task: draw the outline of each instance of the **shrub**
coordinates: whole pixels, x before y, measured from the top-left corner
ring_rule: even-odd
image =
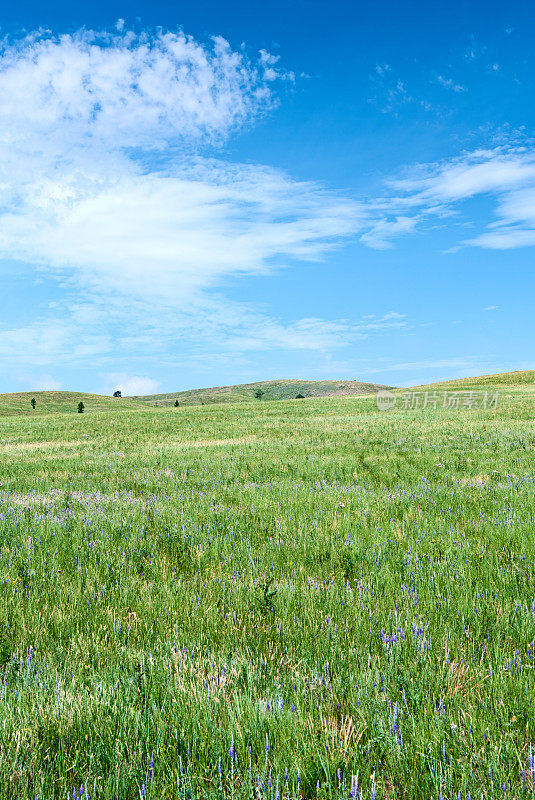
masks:
[[[83,413],[85,408],[84,404],[81,400],[78,404],[77,409],[78,413]]]

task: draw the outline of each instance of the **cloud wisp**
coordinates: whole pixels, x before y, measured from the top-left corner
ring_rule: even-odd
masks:
[[[377,217],[361,238],[363,243],[379,249],[389,248],[396,236],[439,224],[446,218],[456,217],[462,224],[464,220],[462,203],[477,197],[489,197],[495,201],[495,217],[487,223],[486,228],[469,239],[461,239],[456,245],[473,246],[491,249],[508,249],[535,244],[535,148],[516,144],[488,150],[478,150],[447,161],[411,167],[403,178],[389,180],[386,185],[390,193],[373,204]]]
[[[61,271],[94,290],[147,298],[148,294],[175,305],[186,302],[194,291],[216,285],[232,274],[263,272],[292,259],[318,259],[337,238],[353,233],[359,222],[355,203],[331,196],[316,185],[295,181],[276,170],[195,159],[195,164],[173,165],[164,171],[146,173],[116,172],[111,182],[102,175],[56,174],[53,187],[48,183],[28,186],[26,198],[17,209],[0,216],[0,249],[4,254]]]
[[[107,383],[107,393],[110,394],[115,391],[120,390],[123,396],[136,396],[152,395],[157,393],[160,387],[160,383],[152,378],[122,373],[110,373],[105,376]]]

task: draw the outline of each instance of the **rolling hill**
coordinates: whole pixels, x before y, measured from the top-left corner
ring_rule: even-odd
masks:
[[[372,394],[380,389],[389,388],[381,385],[357,381],[335,380],[311,381],[295,379],[268,381],[208,388],[137,397],[133,399],[147,403],[156,403],[160,405],[173,405],[176,400],[183,405],[243,402],[252,401],[259,402],[255,395],[259,391],[263,392],[261,401],[293,399],[300,394],[307,397],[354,396]]]
[[[84,413],[116,408],[119,402],[122,407],[135,408],[144,405],[130,398],[115,399],[111,397],[81,392],[59,391],[36,391],[34,392],[21,392],[0,394],[0,416],[12,416],[26,413],[30,414],[47,413],[77,413],[77,406],[80,401],[84,402],[85,409]],[[30,404],[33,397],[36,401],[36,409],[34,412]]]
[[[151,406],[170,407],[178,400],[181,406],[236,403],[241,402],[261,402],[294,399],[299,395],[312,398],[371,395],[381,389],[394,389],[395,387],[357,381],[337,380],[314,381],[286,379],[199,389],[144,396],[128,397],[117,399],[107,396],[80,392],[56,391],[17,392],[0,395],[0,417],[24,414],[53,413],[77,413],[77,406],[81,399],[85,406],[85,413],[119,409],[127,410]],[[493,389],[528,392],[535,391],[535,370],[526,370],[465,378],[411,387],[415,390],[434,390]],[[32,410],[30,403],[33,396],[37,402],[36,412]],[[260,399],[255,396],[259,390],[263,393]]]
[[[414,389],[439,389],[443,390],[478,389],[501,389],[535,390],[535,370],[525,370],[471,377],[412,387]]]

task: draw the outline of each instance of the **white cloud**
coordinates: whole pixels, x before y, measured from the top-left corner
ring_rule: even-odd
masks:
[[[16,328],[0,329],[0,354],[3,366],[27,366],[31,364],[38,366],[50,365],[59,361],[73,363],[83,363],[85,359],[90,358],[110,350],[111,343],[108,335],[85,325],[72,313],[60,317],[38,320],[30,324]]]
[[[372,332],[376,333],[385,330],[404,328],[407,324],[404,315],[391,311],[379,318],[370,319],[366,317],[359,321],[341,320],[327,320],[316,318],[303,318],[291,324],[283,324],[279,320],[259,317],[250,324],[241,326],[236,336],[231,336],[222,343],[225,349],[234,349],[239,351],[280,349],[297,350],[327,351],[350,344],[357,338],[364,338]]]
[[[377,64],[375,68],[376,73],[381,77],[386,73],[391,71],[391,67],[387,64],[386,63],[384,64]]]
[[[110,394],[117,390],[121,391],[123,396],[131,396],[156,394],[161,386],[160,382],[149,377],[144,377],[119,373],[110,373],[105,376],[108,384],[111,389]]]
[[[62,388],[62,383],[49,374],[30,374],[22,372],[17,373],[17,379],[20,385],[22,391],[56,391]]]
[[[376,221],[370,229],[363,234],[359,239],[366,245],[376,249],[388,249],[393,246],[390,239],[399,235],[412,232],[415,228],[418,222],[418,217],[400,216],[396,216],[392,219],[383,218]]]
[[[427,98],[418,96],[408,89],[406,81],[401,79],[396,71],[388,64],[375,64],[375,70],[368,76],[376,89],[376,97],[369,98],[368,102],[376,104],[382,113],[397,116],[399,111],[405,106],[416,106],[429,112],[434,106]]]
[[[437,79],[440,84],[445,88],[449,89],[457,93],[459,93],[467,91],[466,87],[460,84],[456,84],[451,78],[446,78],[440,74]]]
[[[390,240],[400,234],[405,233],[454,215],[463,223],[462,202],[485,195],[495,201],[495,218],[488,221],[485,229],[461,244],[496,249],[507,249],[535,244],[535,150],[529,145],[521,146],[516,143],[489,150],[478,150],[447,161],[412,167],[403,178],[391,179],[386,184],[391,193],[375,203],[377,218],[362,237],[362,241],[370,246],[382,248],[390,246]]]
[[[86,286],[143,298],[151,295],[174,304],[186,301],[195,290],[210,287],[231,274],[263,272],[273,267],[276,259],[316,259],[326,251],[330,242],[354,232],[362,223],[357,204],[328,194],[316,185],[295,181],[275,170],[198,159],[194,165],[150,174],[117,173],[111,183],[102,175],[55,175],[53,184],[48,180],[27,186],[25,201],[15,211],[0,216],[0,254],[68,271]]]
[[[0,218],[0,256],[28,261],[68,276],[84,288],[146,298],[150,294],[173,303],[184,302],[194,291],[210,287],[232,274],[261,272],[292,259],[318,259],[335,241],[361,227],[364,209],[353,201],[331,195],[315,184],[296,181],[277,170],[252,165],[232,164],[197,154],[190,147],[226,136],[234,127],[263,112],[274,102],[270,86],[275,77],[289,77],[276,68],[278,58],[262,50],[255,65],[217,36],[209,49],[181,33],[133,34],[127,31],[112,34],[82,31],[69,36],[31,35],[0,50],[0,113],[5,122],[0,132],[0,177],[4,200]]]
[[[484,193],[494,193],[524,185],[535,180],[535,153],[530,154],[519,150],[498,148],[494,150],[478,150],[450,161],[428,164],[414,169],[412,176],[403,179],[391,180],[389,186],[408,195],[406,202],[411,205],[425,205],[459,201]]]
[[[233,50],[222,37],[214,37],[209,48],[180,33],[135,34],[122,29],[114,33],[81,30],[72,35],[57,36],[47,32],[34,33],[14,42],[4,41],[0,53],[0,115],[10,123],[2,126],[1,142],[31,151],[39,141],[45,154],[55,150],[65,159],[71,157],[64,147],[105,143],[113,148],[138,147],[157,149],[178,138],[221,137],[272,102],[269,84],[278,74],[264,51],[255,64]],[[268,66],[271,73],[266,80],[265,71]]]
[[[43,31],[13,42],[5,40],[0,49],[0,183],[3,201],[0,211],[0,257],[28,262],[58,279],[64,289],[64,299],[53,316],[13,330],[0,329],[0,352],[6,357],[17,352],[37,363],[98,357],[111,360],[118,345],[129,351],[144,344],[152,350],[175,341],[178,334],[201,337],[224,330],[224,339],[241,338],[248,309],[235,307],[231,316],[226,299],[214,293],[230,276],[268,272],[300,260],[319,260],[335,245],[367,224],[366,205],[332,193],[313,183],[295,180],[280,171],[257,165],[233,164],[205,153],[234,131],[276,105],[272,82],[294,79],[278,67],[279,57],[262,50],[255,61],[217,36],[206,46],[181,33],[133,34],[119,20],[114,33],[86,31],[60,37]],[[315,337],[298,322],[277,337],[291,348]],[[259,338],[268,341],[267,328],[277,324],[258,314],[255,323],[267,329]]]

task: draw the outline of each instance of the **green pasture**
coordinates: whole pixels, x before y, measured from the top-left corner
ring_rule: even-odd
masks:
[[[525,798],[534,796],[535,698],[535,395],[528,386],[503,390],[496,409],[449,408],[378,411],[373,397],[338,397],[170,408],[73,394],[69,414],[38,400],[36,411],[0,404],[0,796],[3,800],[228,798],[374,798],[389,799]],[[87,412],[75,413],[80,398]]]

